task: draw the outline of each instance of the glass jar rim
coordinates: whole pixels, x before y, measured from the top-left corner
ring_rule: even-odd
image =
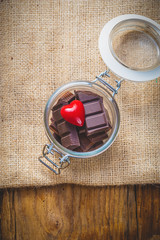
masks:
[[[160,35],[160,25],[151,19],[148,18],[140,15],[132,14],[124,14],[126,15],[121,15],[112,19],[108,22],[105,25],[102,30],[100,34],[99,41],[99,48],[101,56],[103,60],[106,65],[115,75],[127,80],[139,82],[149,81],[158,78],[160,75],[160,64],[155,64],[157,65],[152,68],[147,70],[136,70],[128,67],[123,64],[113,53],[112,44],[111,44],[113,33],[117,28],[126,23],[126,28],[128,24],[132,24],[134,20],[137,23],[146,25],[146,28],[149,27],[151,32],[153,29],[154,35],[157,35],[157,41],[159,42],[158,46],[159,50],[158,63],[160,63],[160,41],[159,43]]]
[[[63,154],[64,154],[71,157],[80,158],[87,158],[96,156],[100,154],[109,148],[116,138],[117,135],[119,130],[120,122],[120,114],[118,106],[115,100],[112,96],[109,91],[102,86],[94,82],[80,81],[73,81],[62,86],[57,89],[56,90],[50,97],[46,105],[44,113],[44,121],[45,131],[48,138],[51,143],[53,143],[55,148]],[[116,115],[116,119],[115,128],[108,141],[102,145],[102,146],[95,150],[87,152],[78,152],[70,150],[62,146],[53,136],[49,128],[49,116],[52,105],[59,95],[59,94],[72,87],[80,87],[78,86],[87,87],[91,87],[95,86],[103,92],[103,94],[110,97],[110,100],[114,108]],[[96,90],[99,91],[100,93],[100,90]]]

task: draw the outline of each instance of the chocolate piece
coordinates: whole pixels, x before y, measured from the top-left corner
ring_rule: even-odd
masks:
[[[92,151],[97,149],[103,145],[103,141],[101,141],[94,143],[88,150],[88,151]],[[81,147],[81,146],[73,150],[79,152],[84,152]]]
[[[63,146],[71,150],[73,150],[78,147],[80,146],[79,139],[75,133],[72,132],[67,135],[61,138],[61,142]]]
[[[53,119],[52,117],[51,124],[50,123],[49,127],[55,134],[59,135],[57,128],[57,127],[56,123]]]
[[[58,132],[56,123],[52,117],[51,119],[51,123],[49,127],[53,132],[53,135],[56,140],[60,143],[61,143],[61,139]]]
[[[98,113],[100,114],[95,114],[86,118],[86,127],[89,129],[93,129],[98,127],[105,126],[106,128],[106,121],[105,114],[103,113]]]
[[[86,130],[85,123],[84,124],[82,127],[77,127],[79,132],[79,134],[85,133]]]
[[[55,122],[55,120],[53,118],[52,116],[50,120],[52,121],[50,122]]]
[[[100,141],[96,143],[88,150],[91,151],[96,150],[97,149],[103,145],[103,141]]]
[[[67,134],[72,132],[72,134],[74,134],[78,136],[77,133],[76,127],[72,124],[64,120],[63,122],[59,122],[57,125],[57,129],[60,136],[63,137],[64,135],[68,135]]]
[[[105,131],[101,132],[99,132],[92,135],[87,138],[91,139],[89,140],[95,143],[102,140],[106,139],[108,136],[107,132]]]
[[[79,137],[80,142],[80,146],[83,152],[85,152],[89,150],[94,144],[85,134],[80,134]]]
[[[61,143],[61,140],[60,136],[55,133],[53,133],[54,138],[60,143]]]
[[[86,132],[87,136],[91,135],[98,132],[102,132],[102,131],[107,129],[108,126],[106,118],[104,112],[101,113],[92,115],[87,117],[86,120]]]
[[[102,104],[100,100],[101,99],[97,100],[95,102],[95,100],[91,102],[87,102],[82,105],[84,105],[85,113],[85,117],[95,114],[100,113],[104,110],[102,108]]]
[[[83,103],[94,100],[99,99],[100,99],[100,96],[96,94],[89,91],[75,91],[75,95],[77,99],[81,101]]]
[[[63,95],[62,96],[58,101],[57,104],[59,104],[66,105],[70,103],[74,100],[75,100],[75,95],[70,92],[67,92]]]
[[[81,147],[77,147],[79,148],[74,149],[74,151],[79,152],[83,152],[83,151]]]
[[[104,112],[105,112],[108,123],[108,126],[107,131],[108,131],[112,128],[110,118],[107,110],[104,108],[105,109]]]
[[[57,109],[52,109],[52,118],[55,119],[56,123],[57,125],[58,123],[59,122],[64,120],[60,112],[63,105],[61,104],[59,104]]]
[[[103,111],[106,117],[107,123],[107,127],[106,131],[108,132],[112,127],[111,128],[111,123],[109,115],[107,110],[104,106],[104,104],[102,104]]]

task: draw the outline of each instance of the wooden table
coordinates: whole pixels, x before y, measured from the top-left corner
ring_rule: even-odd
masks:
[[[54,187],[15,189],[1,190],[0,199],[1,203],[0,214],[1,228],[0,239],[5,240],[15,239],[18,240],[52,240],[50,239],[63,240],[92,240],[96,239],[105,240],[119,240],[123,239],[134,240],[138,239],[147,240],[160,240],[160,185],[152,186],[153,185],[140,186],[101,187],[88,187],[72,185],[60,185]]]

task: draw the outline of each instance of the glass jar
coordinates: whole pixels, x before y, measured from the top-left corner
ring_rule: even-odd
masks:
[[[121,85],[121,82],[125,79],[139,82],[152,80],[160,76],[160,26],[154,21],[143,16],[130,14],[116,17],[107,23],[102,30],[99,40],[99,47],[101,55],[108,69],[99,75],[92,82],[82,81],[71,82],[64,85],[56,90],[49,99],[46,105],[44,115],[44,123],[47,136],[51,144],[46,144],[43,149],[42,155],[39,159],[41,163],[42,163],[56,174],[60,174],[61,170],[70,164],[69,157],[80,158],[86,158],[93,157],[100,154],[108,149],[114,141],[118,133],[120,122],[120,116],[119,109],[115,100],[114,97]],[[112,129],[108,132],[108,137],[104,142],[102,146],[95,150],[87,152],[78,152],[70,150],[61,145],[54,137],[49,127],[51,116],[51,109],[57,101],[60,98],[68,91],[73,93],[75,90],[90,91],[99,95],[103,98],[104,107],[107,109],[110,118]],[[120,78],[115,89],[103,78],[110,77],[109,73],[110,69],[116,75]],[[55,153],[59,154],[59,165],[55,161]],[[146,58],[151,60],[146,62]],[[51,155],[54,159],[54,162],[51,158]]]

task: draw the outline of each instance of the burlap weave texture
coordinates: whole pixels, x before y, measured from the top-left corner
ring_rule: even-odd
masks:
[[[0,161],[0,187],[36,186],[51,185],[62,183],[71,183],[87,185],[110,185],[152,183],[160,183],[160,79],[138,84],[131,82],[124,82],[116,98],[121,114],[121,125],[118,137],[112,146],[104,153],[92,159],[71,159],[71,166],[64,170],[61,176],[56,176],[38,161],[43,145],[48,142],[43,128],[43,113],[47,100],[56,88],[70,81],[83,80],[91,81],[98,74],[106,69],[105,65],[100,56],[98,48],[98,40],[100,32],[106,22],[118,15],[132,13],[146,16],[160,23],[160,0],[138,0],[134,1],[110,0],[106,1],[94,0],[79,0],[73,1],[61,0],[14,0],[10,1],[4,0],[0,2],[0,15],[1,49],[0,56],[1,106],[1,123],[0,146],[1,150]]]

